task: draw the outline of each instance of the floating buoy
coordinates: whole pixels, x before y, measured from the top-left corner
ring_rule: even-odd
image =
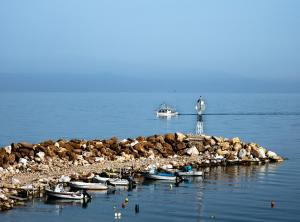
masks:
[[[275,201],[273,199],[271,202],[271,208],[275,208]]]
[[[127,196],[125,199],[125,203],[128,203],[129,200]]]

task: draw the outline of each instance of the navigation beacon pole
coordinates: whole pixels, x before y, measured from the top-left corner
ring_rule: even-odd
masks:
[[[203,98],[202,100],[202,96],[200,96],[200,97],[197,101],[196,107],[195,108],[197,111],[197,117],[196,134],[198,135],[203,134],[204,130],[203,123],[203,118],[202,113],[204,112],[205,108],[205,104]]]
[[[203,128],[203,119],[202,115],[197,115],[197,120],[196,131],[196,135],[200,135],[203,134],[204,129]]]

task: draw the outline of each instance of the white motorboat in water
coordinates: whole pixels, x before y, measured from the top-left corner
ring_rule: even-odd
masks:
[[[84,195],[82,193],[78,192],[70,192],[64,191],[63,185],[62,184],[57,184],[54,190],[47,188],[45,190],[48,197],[63,199],[78,200],[80,200],[84,198]]]
[[[166,104],[161,104],[160,108],[157,110],[156,115],[159,117],[164,117],[177,116],[178,114],[178,113],[175,109],[171,107]]]
[[[91,183],[76,181],[69,183],[70,187],[78,189],[96,190],[107,190],[108,188],[109,187],[102,183]]]
[[[129,181],[125,179],[116,178],[102,177],[98,175],[97,174],[94,178],[94,179],[96,182],[105,183],[109,182],[111,184],[117,186],[125,186],[129,185]]]

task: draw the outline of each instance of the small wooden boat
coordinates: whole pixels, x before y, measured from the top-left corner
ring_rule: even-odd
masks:
[[[97,176],[96,175],[94,179],[96,182],[103,183],[109,183],[116,186],[127,186],[129,185],[129,181],[127,179],[113,178],[106,177],[102,177],[98,175]]]
[[[107,190],[108,188],[109,187],[102,183],[90,183],[75,181],[77,182],[71,182],[69,183],[70,187],[78,189],[97,190]]]
[[[68,192],[64,191],[63,186],[59,184],[59,185],[56,186],[54,190],[50,189],[51,188],[46,188],[45,191],[48,197],[54,198],[65,199],[80,200],[84,198],[84,195],[82,193],[76,192]]]

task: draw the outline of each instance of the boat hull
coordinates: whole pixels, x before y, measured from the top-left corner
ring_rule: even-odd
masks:
[[[105,177],[96,176],[94,179],[95,179],[95,181],[102,183],[108,182],[113,185],[118,186],[125,186],[129,185],[129,181],[125,179],[121,179],[115,178],[117,179]]]
[[[159,117],[164,117],[173,116],[177,116],[178,114],[178,112],[172,113],[162,113],[158,112],[155,114]]]
[[[203,172],[201,171],[190,171],[186,172],[180,171],[182,172],[177,172],[179,176],[202,176],[203,174]]]
[[[78,200],[80,200],[84,198],[83,194],[72,192],[56,192],[49,189],[45,189],[46,193],[48,196],[49,197],[60,199]]]
[[[144,176],[146,179],[159,180],[163,180],[174,181],[176,180],[176,176],[170,176],[155,174],[150,174],[146,173],[148,174],[144,174]]]
[[[79,189],[96,190],[107,190],[108,188],[105,184],[99,183],[93,183],[77,182],[70,182],[70,186],[73,188]]]

